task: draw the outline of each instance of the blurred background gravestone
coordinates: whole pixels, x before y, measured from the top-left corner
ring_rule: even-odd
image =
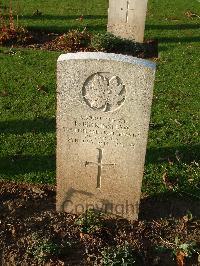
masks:
[[[148,0],[109,0],[108,19],[108,28],[107,26],[108,31],[119,37],[136,41],[137,42],[143,42],[146,16],[147,8],[147,4]]]

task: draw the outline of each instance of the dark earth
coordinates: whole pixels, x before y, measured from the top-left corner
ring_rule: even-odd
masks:
[[[134,43],[130,41],[127,42],[123,39],[119,39],[116,45],[111,45],[107,44],[107,47],[93,47],[91,41],[95,35],[87,30],[86,29],[82,31],[76,30],[72,30],[67,33],[59,34],[51,32],[33,31],[29,31],[26,29],[22,28],[20,29],[16,29],[13,33],[13,31],[8,30],[6,34],[7,38],[3,40],[3,36],[0,35],[0,45],[17,48],[25,48],[45,50],[53,51],[72,52],[95,52],[99,51],[108,52],[118,53],[135,56],[139,58],[153,59],[158,58],[158,40],[145,40],[144,43],[136,43],[133,46]],[[106,41],[111,42],[111,38]]]
[[[200,243],[200,206],[199,201],[192,201],[187,198],[181,198],[171,195],[159,195],[154,198],[147,197],[143,195],[141,200],[139,221],[131,223],[125,220],[113,217],[105,216],[101,217],[101,224],[91,230],[86,230],[77,222],[79,218],[75,215],[64,213],[57,213],[55,209],[56,195],[56,186],[40,185],[20,184],[2,181],[0,193],[0,266],[25,265],[103,265],[102,258],[102,252],[106,247],[110,246],[115,248],[126,243],[131,246],[135,253],[138,260],[137,264],[123,264],[126,265],[146,265],[148,266],[155,265],[159,266],[172,265],[200,265],[198,254]],[[186,252],[180,251],[183,244],[187,247],[193,247],[190,258]],[[103,264],[106,265],[123,265],[121,264]]]

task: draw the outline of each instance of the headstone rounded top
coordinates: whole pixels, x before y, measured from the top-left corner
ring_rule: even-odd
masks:
[[[156,68],[156,64],[155,63],[151,61],[138,58],[126,55],[110,53],[98,52],[76,52],[78,53],[73,53],[61,54],[58,59],[58,62],[62,61],[73,60],[109,60],[121,62],[128,63],[136,65],[140,65],[144,67],[155,69]]]

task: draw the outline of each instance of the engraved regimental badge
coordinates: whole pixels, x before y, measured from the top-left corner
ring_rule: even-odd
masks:
[[[94,74],[88,78],[84,84],[82,92],[84,100],[89,107],[95,110],[98,110],[104,112],[109,112],[114,111],[120,108],[124,102],[125,101],[126,91],[125,86],[122,81],[118,76],[114,76],[109,73],[96,73]]]

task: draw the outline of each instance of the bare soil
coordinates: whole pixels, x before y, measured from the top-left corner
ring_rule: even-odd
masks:
[[[191,259],[184,258],[184,264],[178,264],[169,247],[173,246],[177,237],[180,239],[181,243],[186,243],[195,242],[197,247],[200,247],[200,206],[199,201],[191,201],[188,199],[178,198],[174,196],[170,198],[165,195],[161,195],[154,198],[143,197],[141,202],[139,222],[130,223],[125,220],[108,217],[104,219],[104,226],[99,230],[90,234],[83,234],[80,230],[80,226],[75,223],[77,216],[65,213],[57,213],[55,210],[55,202],[56,190],[55,186],[41,185],[19,184],[11,182],[2,182],[0,190],[0,265],[4,266],[27,265],[101,265],[101,251],[106,247],[111,246],[115,246],[128,242],[136,252],[141,262],[141,265],[153,266],[194,265],[200,265],[198,261],[198,255],[194,254]],[[59,247],[61,252],[53,253],[39,249],[41,243],[44,243],[45,239]],[[164,252],[158,252],[158,247],[165,247]],[[193,215],[187,216],[189,210]],[[68,248],[64,248],[68,242]]]

